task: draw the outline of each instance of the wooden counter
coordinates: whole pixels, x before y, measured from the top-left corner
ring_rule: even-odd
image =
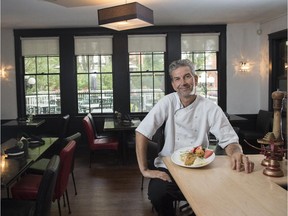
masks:
[[[261,162],[264,157],[263,155],[249,155],[249,157],[255,164],[255,169],[253,173],[247,174],[243,172],[238,172],[230,168],[230,161],[228,156],[216,156],[215,160],[210,164],[204,167],[196,169],[181,167],[173,163],[169,157],[164,157],[164,162],[197,216],[208,216],[212,215],[231,216],[241,216],[245,215],[252,216],[258,215],[265,216],[277,215],[278,216],[287,216],[287,191],[277,184],[287,185],[287,160],[281,162],[282,168],[286,176],[278,178],[268,177],[263,174],[264,167],[261,166]]]

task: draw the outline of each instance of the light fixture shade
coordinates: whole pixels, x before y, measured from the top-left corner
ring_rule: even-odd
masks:
[[[150,26],[154,24],[153,11],[150,9],[136,2],[132,2],[134,3],[130,3],[122,5],[106,8],[98,10],[98,18],[99,24],[100,26],[112,29],[119,31],[137,28],[145,27]]]

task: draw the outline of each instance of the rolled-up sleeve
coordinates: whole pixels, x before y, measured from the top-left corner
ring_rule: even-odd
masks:
[[[136,129],[136,131],[142,134],[149,139],[153,139],[152,138],[158,128],[164,123],[166,119],[168,114],[167,113],[168,108],[166,107],[167,101],[166,102],[167,98],[165,97],[158,102],[144,118]]]
[[[215,111],[212,118],[213,120],[210,130],[211,134],[212,132],[218,140],[218,143],[220,147],[224,148],[228,145],[232,143],[239,143],[239,139],[238,136],[227,118],[220,108],[218,107]]]

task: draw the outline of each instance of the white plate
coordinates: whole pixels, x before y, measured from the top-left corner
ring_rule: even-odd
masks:
[[[208,149],[205,151],[212,151],[213,153],[212,155],[205,159],[202,160],[204,160],[203,163],[199,164],[187,165],[184,164],[184,161],[182,161],[180,155],[186,151],[192,150],[194,148],[192,147],[186,147],[177,150],[172,154],[171,158],[172,162],[180,166],[186,167],[189,168],[198,168],[206,166],[212,162],[215,158],[215,152],[214,154],[213,150]]]
[[[24,151],[20,151],[20,152],[11,153],[7,153],[8,156],[16,156],[24,154]]]
[[[28,142],[34,144],[36,143],[37,144],[40,142],[37,140],[32,140]]]

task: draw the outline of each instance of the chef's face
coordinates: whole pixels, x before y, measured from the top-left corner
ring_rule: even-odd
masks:
[[[178,92],[179,96],[182,97],[190,97],[190,96],[195,94],[194,89],[194,87],[195,89],[197,84],[198,78],[196,75],[193,75],[189,67],[187,66],[183,66],[185,67],[180,67],[173,71],[172,74],[171,78],[172,80],[172,86],[175,91]]]

